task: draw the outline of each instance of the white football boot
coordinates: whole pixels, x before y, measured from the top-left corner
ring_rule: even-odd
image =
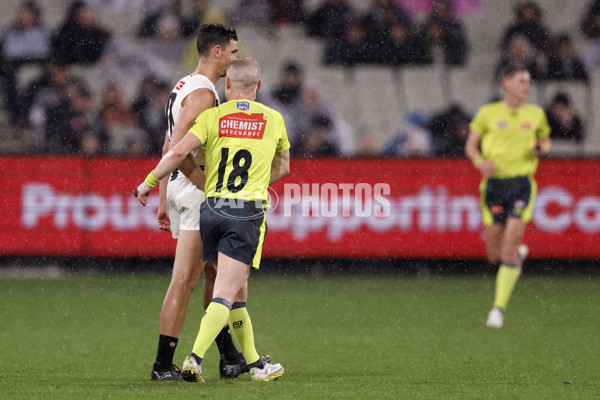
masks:
[[[263,368],[254,367],[250,369],[251,381],[272,381],[277,379],[282,376],[284,372],[284,368],[279,363],[275,364],[264,362]]]
[[[488,318],[486,324],[486,326],[496,328],[501,328],[503,325],[503,320],[504,314],[503,310],[500,309],[496,307],[493,307],[490,312],[489,311]]]
[[[181,375],[184,380],[188,382],[204,382],[202,375],[201,369],[201,365],[197,363],[195,358],[191,356],[187,356],[183,363],[182,367]]]

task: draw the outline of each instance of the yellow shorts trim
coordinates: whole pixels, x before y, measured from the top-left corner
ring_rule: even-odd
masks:
[[[538,189],[537,183],[534,178],[530,176],[529,179],[531,186],[531,192],[529,201],[527,207],[523,211],[521,218],[524,222],[528,223],[532,220],[534,204]]]
[[[266,233],[266,215],[263,216],[263,221],[260,228],[260,232],[259,241],[255,255],[252,262],[252,268],[256,270],[260,269],[259,268],[262,254],[262,251],[264,240]]]

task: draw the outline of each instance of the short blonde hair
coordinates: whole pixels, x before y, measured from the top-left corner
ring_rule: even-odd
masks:
[[[227,70],[227,77],[235,84],[245,88],[251,88],[257,85],[260,79],[260,67],[257,61],[251,57],[247,56],[240,56],[231,62]]]

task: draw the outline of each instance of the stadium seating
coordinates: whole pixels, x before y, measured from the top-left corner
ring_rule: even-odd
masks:
[[[471,113],[497,93],[497,88],[492,82],[492,76],[498,57],[498,47],[503,30],[512,20],[514,2],[485,0],[486,12],[480,15],[467,15],[463,20],[471,48],[465,67],[444,70],[434,67],[410,67],[401,69],[390,67],[359,67],[352,70],[322,65],[324,46],[321,41],[306,36],[302,26],[291,26],[280,28],[273,35],[268,30],[242,26],[238,28],[241,52],[249,53],[260,61],[266,86],[272,86],[278,81],[282,64],[289,60],[298,61],[304,68],[308,81],[318,84],[325,98],[333,103],[355,130],[374,132],[381,136],[382,142],[395,133],[407,112],[417,109],[430,113],[440,110],[452,103],[457,103]],[[593,117],[600,104],[600,71],[592,74],[591,88],[575,83],[535,84],[529,100],[544,107],[558,90],[566,91],[571,97],[574,107],[581,116],[585,124],[586,139],[582,145],[559,143],[555,146],[555,154],[596,156],[600,155],[600,118]],[[544,13],[544,20],[554,33],[565,31],[570,32],[579,51],[583,50],[587,44],[578,30],[578,22],[589,1],[537,0],[542,8],[552,10]],[[106,11],[100,15],[103,23],[114,35],[131,39],[141,15],[128,14],[118,15]],[[53,30],[60,24],[69,0],[45,0],[41,5],[46,26]],[[98,99],[101,88],[89,68],[73,67],[72,71],[89,83]],[[8,134],[5,129],[0,129],[0,151],[18,151],[19,147],[14,141],[15,134]],[[23,68],[18,84],[23,87],[40,73],[40,67]],[[13,19],[16,11],[16,5],[0,16],[0,30],[4,30]],[[238,5],[236,0],[218,1],[218,6],[225,11]],[[124,91],[126,100],[131,99],[139,82],[132,82]],[[351,0],[356,9],[365,11],[370,2]],[[305,6],[310,10],[318,6],[320,0],[305,0]],[[6,116],[0,114],[0,125],[5,124]],[[178,78],[180,70],[173,72],[172,80]]]

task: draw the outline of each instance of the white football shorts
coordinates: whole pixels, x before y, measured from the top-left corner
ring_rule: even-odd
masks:
[[[204,192],[200,190],[186,178],[182,177],[168,182],[167,189],[167,202],[172,236],[176,239],[180,231],[185,230],[199,230],[200,224],[200,206],[205,200]]]

